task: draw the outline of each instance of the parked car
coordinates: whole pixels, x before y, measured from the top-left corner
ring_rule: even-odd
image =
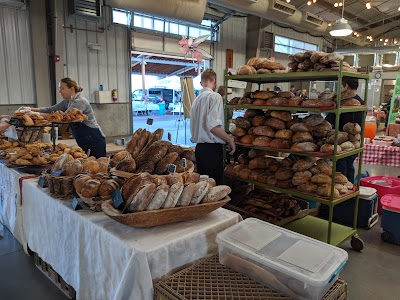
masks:
[[[171,103],[175,103],[180,101],[179,92],[174,90],[175,89],[161,88],[150,88],[149,87],[148,92],[149,97],[153,97],[154,96],[160,98],[160,102],[165,102],[166,110],[168,110]]]
[[[149,90],[146,90],[146,98],[143,97],[143,93],[142,89],[137,89],[132,92],[132,101],[140,101],[151,102],[155,104],[157,104],[163,102],[160,95],[154,94],[155,93],[149,94]]]

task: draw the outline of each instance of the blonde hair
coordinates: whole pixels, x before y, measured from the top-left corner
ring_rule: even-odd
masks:
[[[210,68],[205,70],[204,70],[201,76],[201,82],[207,81],[211,81],[216,80],[216,74],[214,70]]]
[[[66,84],[68,88],[74,87],[76,93],[84,91],[83,90],[83,88],[77,84],[77,82],[71,78],[67,77],[60,80],[60,82],[62,82]]]

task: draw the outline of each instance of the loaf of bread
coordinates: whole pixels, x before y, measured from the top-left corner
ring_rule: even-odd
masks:
[[[85,160],[83,164],[83,172],[88,173],[95,174],[99,172],[99,163],[95,160]]]
[[[268,176],[266,179],[265,183],[268,185],[272,186],[276,186],[278,180],[276,180],[275,176]]]
[[[335,184],[336,183],[346,184],[348,181],[347,177],[341,173],[340,172],[336,172],[335,180]]]
[[[154,183],[149,183],[151,184],[146,184],[140,187],[139,191],[134,195],[131,195],[131,199],[127,200],[130,201],[129,207],[128,207],[127,211],[130,212],[136,212],[145,210],[154,197],[156,186]]]
[[[167,172],[167,169],[170,164],[174,163],[176,159],[178,159],[179,156],[177,152],[169,152],[171,153],[167,153],[156,165],[154,171],[157,174],[161,175]]]
[[[288,105],[289,102],[287,98],[278,97],[274,97],[269,99],[268,98],[266,105],[273,106],[275,106]]]
[[[73,182],[73,186],[76,192],[80,194],[81,194],[82,189],[85,182],[93,178],[90,175],[86,174],[81,174],[77,176],[76,176]]]
[[[257,72],[257,74],[267,74],[271,73],[271,70],[267,69],[258,69]]]
[[[271,111],[271,116],[274,118],[279,119],[285,122],[287,122],[291,120],[292,119],[291,114],[290,112],[286,111]]]
[[[195,183],[188,183],[190,184],[185,184],[184,188],[180,196],[176,205],[177,206],[188,206],[190,203],[192,199],[192,197],[195,191],[196,185]]]
[[[335,183],[335,187],[339,192],[340,194],[344,194],[348,193],[349,190],[346,185],[337,183]]]
[[[194,191],[190,204],[194,205],[195,204],[199,204],[207,194],[210,188],[210,183],[207,181],[206,181],[203,180],[197,183],[196,184],[195,193]]]
[[[242,169],[239,174],[239,178],[245,180],[247,180],[248,179],[250,174],[252,170],[250,169],[244,168],[246,169]]]
[[[349,99],[346,99],[341,101],[341,106],[360,106],[361,104],[362,103],[358,100],[353,98]]]
[[[301,159],[297,156],[293,155],[289,155],[288,157],[284,158],[281,162],[281,164],[283,167],[292,168],[295,163],[299,160]]]
[[[328,184],[332,182],[331,177],[325,174],[321,173],[319,174],[314,175],[311,177],[311,181],[312,183],[321,184]]]
[[[263,157],[268,153],[264,150],[254,149],[250,149],[248,153],[249,160],[250,159],[252,159],[256,157]]]
[[[132,157],[129,151],[124,150],[115,154],[111,160],[110,161],[110,165],[111,167],[115,167],[119,162],[127,158],[132,158]]]
[[[308,132],[297,132],[293,135],[292,140],[293,143],[304,142],[313,142],[313,138],[311,134]]]
[[[133,196],[137,194],[140,189],[143,185],[149,184],[154,182],[154,178],[148,173],[142,173],[135,176],[133,176],[127,180],[126,180],[121,189],[121,193],[126,205],[127,205],[129,199],[133,194]]]
[[[334,151],[334,146],[335,145],[331,144],[325,143],[327,144],[323,144],[320,149],[320,152],[327,153],[333,151]],[[342,150],[340,146],[341,145],[337,145],[337,152],[341,152]]]
[[[216,202],[217,201],[221,200],[230,194],[232,190],[231,189],[229,186],[225,185],[218,185],[220,186],[211,187],[208,192],[206,196],[203,198],[202,203]]]
[[[314,63],[319,63],[321,58],[325,56],[327,54],[324,52],[316,51],[315,53],[311,55],[310,60]]]
[[[75,176],[83,172],[83,167],[82,163],[78,160],[73,160],[68,162],[67,162],[64,167],[64,173],[62,173],[66,176]]]
[[[137,157],[136,161],[137,165],[141,165],[141,163],[146,161],[150,161],[150,160],[155,164],[165,156],[168,150],[170,143],[171,142],[163,141],[157,141],[152,144],[147,150],[143,152]]]
[[[261,110],[255,109],[248,109],[245,111],[244,118],[246,119],[250,119],[256,116],[263,115],[263,112]]]
[[[305,171],[299,172],[297,172],[293,175],[292,180],[292,184],[296,186],[298,186],[306,183],[309,182],[312,176],[312,174],[310,171],[306,170]]]
[[[186,158],[186,159],[191,161],[194,162],[196,161],[195,152],[191,149],[184,149],[180,155],[181,158]]]
[[[240,143],[247,144],[253,144],[253,140],[254,141],[256,137],[252,135],[246,135],[242,137],[241,136]]]
[[[274,129],[278,130],[285,129],[286,126],[285,125],[284,121],[281,120],[276,118],[269,118],[265,121],[265,125],[269,126]]]
[[[319,170],[323,173],[330,176],[332,175],[332,167],[329,163],[322,159],[321,159],[317,161],[316,164]]]
[[[310,182],[306,182],[308,183],[304,183],[297,186],[297,189],[302,192],[307,193],[315,193],[317,190],[318,189],[318,185],[315,184]]]
[[[290,140],[282,139],[276,139],[272,140],[269,146],[269,147],[277,149],[290,149],[292,145],[292,142]]]
[[[105,173],[104,174],[108,172],[109,160],[109,158],[107,157],[101,157],[97,159],[97,161],[99,165],[99,171],[97,172],[101,173]]]
[[[343,126],[343,130],[349,134],[356,135],[361,133],[361,127],[360,125],[356,123],[352,123],[348,122]],[[358,139],[359,140],[362,138]]]
[[[339,144],[341,144],[347,141],[348,141],[348,134],[347,132],[343,132],[339,131],[338,133],[337,142]],[[335,142],[335,130],[332,130],[328,132],[326,140],[326,143],[330,144],[334,144]]]
[[[286,98],[293,98],[295,96],[292,92],[288,91],[282,91],[280,92],[279,92],[277,96],[279,97]]]
[[[235,165],[233,168],[233,172],[234,176],[239,177],[240,171],[249,167],[246,167],[248,166],[242,165],[238,164],[240,165]]]
[[[301,159],[294,163],[293,167],[291,168],[296,172],[300,172],[305,171],[309,169],[313,166],[314,166],[315,162],[313,160],[307,159]]]
[[[275,136],[275,130],[268,126],[259,126],[254,128],[253,133],[254,135],[265,136],[274,138]]]
[[[183,173],[183,177],[182,175],[185,184],[194,183],[196,183],[200,181],[200,174],[199,174],[195,172],[189,172],[184,174]]]
[[[88,198],[95,197],[98,195],[99,188],[101,184],[102,183],[98,180],[94,179],[88,179],[90,180],[86,180],[82,187],[80,194],[84,197]]]
[[[306,99],[308,100],[304,100],[301,105],[303,106],[310,107],[330,107],[334,105],[334,102],[330,100],[314,99]]]
[[[299,97],[294,97],[289,99],[288,100],[288,105],[293,107],[300,106],[302,104],[303,100],[303,98]]]
[[[169,185],[165,184],[163,184],[156,187],[153,197],[145,209],[147,211],[152,210],[156,210],[161,208],[167,197],[170,189]]]
[[[293,136],[293,132],[291,130],[285,129],[280,129],[282,130],[278,130],[275,134],[275,138],[281,139],[292,140]]]
[[[254,116],[256,117],[252,118],[252,125],[255,126],[263,126],[265,122],[265,120],[264,116],[260,115],[258,116]]]
[[[311,114],[311,115],[305,118],[304,118],[303,122],[309,126],[311,126],[310,127],[319,125],[324,121],[324,117],[320,114]]]
[[[310,125],[309,127],[306,123],[302,123],[298,122],[290,126],[290,130],[296,133],[297,132],[310,132]]]
[[[111,196],[114,191],[119,188],[119,185],[115,180],[109,179],[102,182],[99,188],[98,193],[99,196]]]
[[[237,137],[241,137],[247,134],[247,130],[243,128],[237,126],[233,126],[235,127],[231,130],[230,130],[233,135]]]
[[[136,173],[141,173],[145,172],[150,173],[154,173],[155,166],[155,162],[153,161],[146,161],[137,166]],[[180,171],[181,172],[184,170]]]
[[[116,166],[116,170],[132,173],[135,173],[136,169],[136,163],[134,159],[132,158],[127,158],[119,162]]]
[[[262,62],[265,58],[253,57],[251,58],[247,61],[246,65],[251,66],[255,68],[256,68],[258,64]]]
[[[258,181],[259,176],[262,174],[262,170],[252,170],[249,176],[248,175],[248,179],[254,181]]]
[[[256,69],[254,67],[246,65],[242,65],[244,66],[240,66],[236,71],[236,74],[239,75],[253,75],[257,73]]]
[[[251,98],[247,97],[243,97],[238,101],[238,105],[248,105],[252,104],[254,100]]]
[[[249,162],[248,168],[252,170],[257,169],[264,169],[269,167],[270,161],[263,157],[257,157],[253,159]]]
[[[240,127],[246,129],[250,129],[252,126],[251,121],[242,117],[237,117],[237,118],[233,120],[233,123],[238,127]]]
[[[52,168],[52,170],[64,170],[65,166],[69,161],[73,161],[75,159],[69,154],[63,154],[59,156],[59,157],[54,164]]]
[[[318,187],[317,192],[318,195],[325,197],[330,197],[331,195],[331,185],[329,184],[325,184],[327,185],[322,185]],[[340,197],[340,193],[337,188],[333,188],[334,198],[336,198]]]
[[[293,178],[295,172],[291,169],[287,168],[280,168],[276,171],[275,176],[275,178],[278,180],[288,180]]]
[[[279,188],[286,189],[288,189],[293,188],[293,184],[292,184],[291,180],[286,180],[282,181],[280,180],[276,180],[275,186]]]
[[[286,68],[282,65],[280,63],[274,62],[266,59],[261,62],[257,64],[257,68],[260,69],[278,70],[285,70]]]
[[[314,143],[310,142],[299,142],[301,143],[296,143],[290,148],[292,151],[301,152],[314,152],[318,150],[318,146]]]
[[[257,91],[251,94],[252,98],[257,99],[266,99],[264,100],[271,99],[269,98],[275,97],[275,93],[271,91]]]

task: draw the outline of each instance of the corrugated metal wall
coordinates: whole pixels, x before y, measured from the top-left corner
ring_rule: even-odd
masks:
[[[29,12],[25,10],[19,10],[11,8],[0,7],[0,105],[35,104],[35,96],[32,53],[29,18]]]
[[[214,55],[213,68],[217,74],[217,85],[223,85],[224,79],[224,72],[226,68],[226,49],[233,49],[233,67],[236,68],[244,64],[245,64],[246,54],[246,43],[247,23],[246,18],[237,18],[233,17],[223,22],[220,28],[220,39],[218,43],[215,43],[215,51]]]
[[[129,48],[128,41],[128,31],[127,27],[115,25],[111,25],[109,29],[102,32],[96,32],[98,27],[96,22],[79,19],[67,18],[65,23],[67,27],[71,25],[75,28],[83,29],[80,30],[65,28],[65,62],[64,75],[76,80],[84,89],[84,96],[91,102],[95,102],[95,91],[99,91],[99,86],[102,85],[104,90],[118,89],[118,102],[123,103],[128,103],[130,99],[129,94],[129,89],[130,63],[128,55]],[[102,50],[98,51],[89,49],[88,43],[94,43],[101,46]]]

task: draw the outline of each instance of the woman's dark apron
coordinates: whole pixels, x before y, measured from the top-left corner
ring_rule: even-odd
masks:
[[[106,157],[106,141],[105,137],[103,137],[99,128],[93,128],[89,127],[83,123],[70,123],[71,129],[79,147],[81,147],[86,153],[90,148],[90,156],[93,156],[97,158],[102,157]]]

